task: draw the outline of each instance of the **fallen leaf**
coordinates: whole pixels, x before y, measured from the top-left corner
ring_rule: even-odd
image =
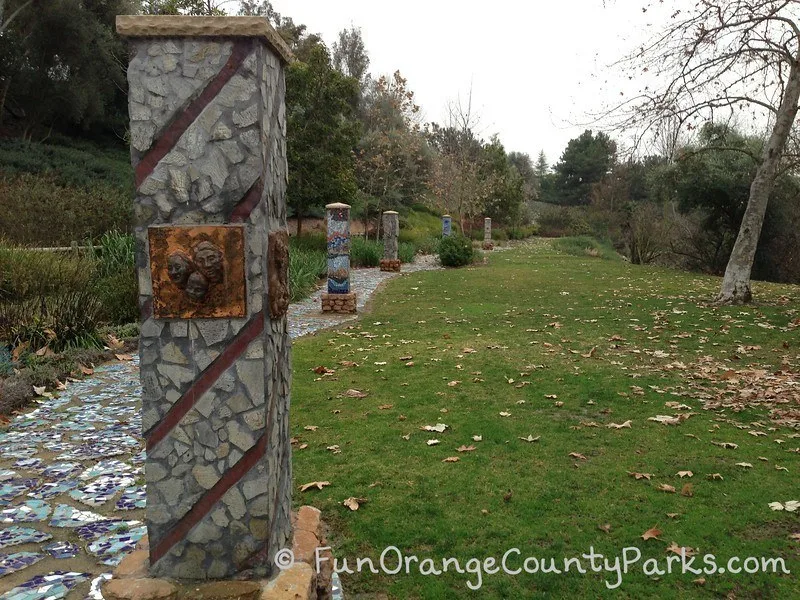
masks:
[[[679,471],[677,474],[680,478],[689,477],[689,478],[693,477],[693,472],[691,471]]]
[[[469,446],[463,445],[457,449],[457,452],[463,453],[466,452],[471,452],[476,450],[476,447],[471,445]]]
[[[380,411],[381,410],[389,410],[393,408],[393,405],[391,404],[386,404],[378,407]]]
[[[687,497],[693,497],[693,487],[691,483],[687,483],[682,487],[681,494],[682,496]]]
[[[667,513],[667,516],[672,519],[674,519],[680,516],[680,514],[678,513]]]
[[[662,484],[656,488],[657,490],[666,492],[667,493],[676,493],[676,488],[670,485],[666,484]]]
[[[610,532],[612,528],[611,524],[604,524],[602,525],[598,525],[598,529],[605,532],[606,533],[610,533]]]
[[[367,397],[367,394],[358,390],[354,389],[349,389],[343,393],[342,396],[352,398],[363,398]]]
[[[39,387],[35,386],[33,386],[33,390],[36,395],[38,396],[42,396],[44,395],[46,390],[46,386]]]
[[[460,458],[458,457],[449,457],[447,458],[446,458],[441,462],[446,463],[452,463],[459,462]]]
[[[309,425],[304,427],[304,430],[313,432],[317,430],[318,428],[318,426],[313,426]]]
[[[432,432],[442,433],[450,427],[445,424],[441,423],[437,423],[437,424],[433,426],[427,425],[420,428],[422,430]]]
[[[348,508],[352,511],[357,511],[360,507],[360,505],[365,504],[368,500],[365,498],[359,498],[351,497],[343,501],[343,505]]]
[[[591,358],[593,357],[595,353],[597,348],[595,347],[593,347],[589,352],[585,354],[581,354],[582,357],[585,358]]]
[[[704,578],[700,578],[693,580],[693,583],[697,585],[705,585],[706,581],[706,579]]]
[[[339,365],[346,367],[359,367],[358,363],[356,363],[352,361],[341,361],[340,360]]]
[[[115,357],[120,361],[131,361],[133,360],[133,356],[126,354],[115,354]]]
[[[621,424],[611,423],[607,424],[607,428],[619,429],[626,428],[632,428],[632,424],[631,426],[632,421],[628,420]]]
[[[685,556],[690,557],[688,556],[693,556],[697,553],[693,548],[689,547],[680,547],[673,541],[667,549],[667,552],[671,552],[675,554],[680,555],[685,551]]]
[[[654,527],[642,533],[641,538],[645,541],[652,539],[658,539],[658,536],[662,535],[662,531],[656,527]]]
[[[83,375],[88,376],[92,375],[95,371],[91,368],[87,367],[83,365],[79,365],[79,368]]]
[[[711,443],[714,445],[727,449],[738,449],[738,445],[734,443],[726,442],[716,442],[712,441]]]
[[[321,491],[325,487],[331,485],[329,481],[317,481],[304,484],[300,487],[300,492],[304,492],[310,489],[315,488]]]
[[[533,437],[533,436],[529,434],[529,436],[525,437],[520,437],[519,439],[526,442],[531,443],[539,441],[541,436],[539,436]]]
[[[335,373],[335,371],[327,368],[328,367],[323,366],[319,366],[312,369],[313,372],[319,375],[325,375]]]
[[[440,444],[440,440],[436,439],[432,439],[430,440],[429,440],[425,443],[429,446],[434,446]]]
[[[481,442],[483,438],[482,437],[481,435],[475,435],[471,438],[476,442]]]
[[[587,460],[587,459],[583,454],[573,452],[568,455],[569,457],[581,460]]]
[[[632,472],[628,472],[629,475],[637,480],[645,479],[649,481],[654,475],[653,474],[645,473]]]
[[[753,468],[753,465],[749,463],[745,462],[739,462],[741,463],[736,463],[736,466],[739,466],[744,468],[749,469]]]
[[[711,480],[724,480],[723,476],[719,473],[715,473],[713,474],[709,474],[708,473],[707,478]]]
[[[500,412],[499,415],[503,417],[510,417],[511,415],[511,413],[505,412]]]

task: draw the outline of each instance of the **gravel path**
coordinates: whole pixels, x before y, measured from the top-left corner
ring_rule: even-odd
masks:
[[[138,356],[129,361],[100,366],[89,379],[67,383],[67,389],[15,418],[0,437],[0,600],[55,600],[61,598],[103,600],[98,586],[147,531],[143,524],[145,500],[143,472],[145,456],[140,432],[141,426]],[[354,319],[356,315],[324,316],[320,314],[321,289],[304,301],[289,306],[289,332],[292,339]],[[360,310],[380,284],[398,274],[381,272],[377,269],[354,269],[351,273],[351,288],[357,293]],[[403,266],[404,273],[438,268],[432,257],[423,257],[413,264]]]

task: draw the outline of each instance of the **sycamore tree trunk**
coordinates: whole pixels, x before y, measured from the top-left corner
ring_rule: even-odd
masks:
[[[752,268],[761,231],[770,196],[775,183],[783,152],[798,111],[798,101],[800,97],[800,56],[792,63],[789,77],[781,104],[776,114],[775,124],[768,141],[764,148],[760,162],[750,189],[750,195],[737,239],[727,265],[720,293],[717,298],[718,303],[734,304],[747,303],[753,299],[750,285]]]

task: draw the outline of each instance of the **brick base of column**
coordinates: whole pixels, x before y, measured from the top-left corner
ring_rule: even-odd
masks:
[[[483,250],[493,250],[494,246],[493,242],[488,241],[484,241],[482,247]]]
[[[186,582],[149,577],[149,558],[148,539],[145,535],[134,551],[126,556],[114,571],[112,578],[103,585],[102,592],[105,600],[331,600],[333,565],[329,550],[322,555],[330,559],[322,563],[322,570],[318,573],[314,571],[316,547],[327,547],[320,510],[305,505],[292,515],[294,536],[292,549],[296,564],[284,571],[279,571],[271,580],[239,580]]]
[[[357,301],[355,292],[351,292],[346,294],[333,294],[323,293],[321,299],[322,311],[324,313],[352,314],[357,312]]]
[[[380,259],[380,270],[386,272],[401,272],[401,261],[398,259]]]

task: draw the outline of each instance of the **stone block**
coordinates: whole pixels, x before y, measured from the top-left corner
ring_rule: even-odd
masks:
[[[348,314],[353,314],[357,312],[357,300],[355,291],[345,294],[322,294],[321,300],[322,312],[325,313]]]
[[[196,586],[192,586],[191,590],[184,590],[183,597],[188,599],[197,600],[260,600],[262,591],[262,586],[259,582],[239,581],[217,581]]]
[[[382,259],[380,262],[380,270],[384,272],[401,272],[401,261],[398,259]]]
[[[176,600],[178,596],[178,587],[171,582],[161,579],[151,579],[147,578],[137,579],[115,579],[107,581],[102,588],[103,597],[107,600]]]
[[[262,592],[260,600],[309,600],[316,597],[316,576],[311,566],[302,562],[298,562],[292,568],[282,572],[265,586]]]
[[[124,579],[131,578],[142,578],[147,576],[149,565],[149,552],[145,549],[139,549],[137,544],[137,549],[126,555],[116,568],[114,572],[115,577]]]

